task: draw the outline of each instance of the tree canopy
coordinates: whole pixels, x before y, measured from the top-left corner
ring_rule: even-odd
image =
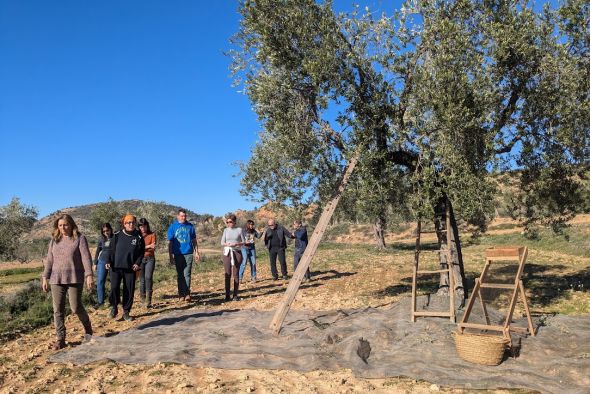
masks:
[[[493,199],[498,190],[492,176],[499,171],[514,170],[520,181],[514,211],[528,229],[542,223],[560,231],[581,207],[580,180],[586,176],[590,162],[590,5],[582,0],[568,0],[555,7],[547,4],[540,10],[533,2],[491,0],[409,1],[391,15],[374,13],[368,8],[336,13],[331,1],[297,0],[245,0],[240,3],[241,25],[233,40],[232,69],[236,80],[250,99],[263,127],[248,162],[242,164],[242,192],[259,199],[299,204],[315,200],[323,201],[330,195],[348,157],[360,153],[360,162],[343,203],[385,228],[389,212],[412,212],[414,216],[432,217],[441,198],[449,198],[458,217],[483,228],[493,214]]]

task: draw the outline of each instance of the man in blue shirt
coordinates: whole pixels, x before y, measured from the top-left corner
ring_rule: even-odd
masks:
[[[302,226],[301,220],[295,220],[293,225],[294,227],[293,237],[295,240],[294,263],[294,270],[296,270],[300,260],[303,255],[306,248],[308,244],[308,236],[307,232],[306,227]],[[308,267],[304,277],[304,282],[311,280],[311,273]]]
[[[179,209],[176,221],[171,224],[167,232],[168,247],[170,263],[175,265],[177,273],[178,294],[180,299],[190,302],[191,300],[190,290],[191,284],[191,276],[193,257],[200,262],[200,256],[196,236],[196,232],[194,226],[186,220],[187,215],[185,210]]]

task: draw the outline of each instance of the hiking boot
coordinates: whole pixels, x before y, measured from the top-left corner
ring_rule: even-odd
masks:
[[[65,341],[65,339],[58,339],[51,347],[52,350],[57,350],[55,351],[62,349],[66,346]]]
[[[112,319],[113,319],[117,316],[118,312],[116,307],[112,307],[110,310],[110,311],[108,316]]]
[[[288,275],[284,275],[282,276],[283,280],[288,280],[289,279]]]
[[[226,295],[224,300],[226,301],[230,301],[231,299],[229,295]]]
[[[91,333],[86,333],[84,336],[83,341],[81,342],[86,343],[87,343],[91,341],[93,338],[93,334]]]
[[[140,299],[142,303],[145,303],[146,298],[146,294],[145,293],[141,293],[140,295]]]
[[[98,303],[96,304],[92,307],[96,310],[100,309],[103,305],[103,303]]]
[[[148,292],[150,293],[147,293],[145,303],[146,308],[152,308],[152,292]]]
[[[234,295],[231,300],[232,301],[240,301],[240,298],[236,295]]]
[[[123,317],[124,320],[130,322],[134,320],[134,318],[128,314],[130,313],[128,312],[124,312]]]
[[[273,277],[273,281],[277,281],[278,280],[278,276],[274,276],[276,277]]]

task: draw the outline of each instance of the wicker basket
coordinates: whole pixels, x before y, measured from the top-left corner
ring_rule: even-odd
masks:
[[[498,365],[502,362],[506,350],[510,342],[509,339],[497,336],[466,333],[453,332],[453,334],[457,351],[460,357],[466,361],[478,364],[494,366]]]

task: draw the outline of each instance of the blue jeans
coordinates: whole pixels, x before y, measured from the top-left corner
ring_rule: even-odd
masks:
[[[175,263],[177,274],[178,295],[181,297],[186,297],[184,296],[190,295],[191,279],[192,266],[193,260],[193,254],[187,254],[185,255],[174,255]]]
[[[105,266],[106,262],[98,260],[96,270],[97,278],[96,282],[97,296],[97,300],[98,304],[103,304],[105,300],[105,286],[107,275],[107,271]]]
[[[239,272],[239,280],[242,280],[246,267],[246,263],[250,264],[251,273],[251,277],[254,281],[256,278],[256,248],[242,248],[242,252],[243,260]]]

